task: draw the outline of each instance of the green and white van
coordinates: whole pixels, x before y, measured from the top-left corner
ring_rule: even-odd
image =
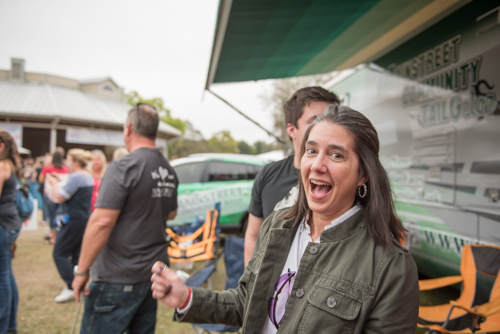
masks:
[[[248,212],[254,180],[260,169],[271,161],[250,155],[234,154],[194,154],[185,158],[181,158],[171,161],[171,165],[175,170],[180,182],[178,189],[178,209],[176,218],[167,224],[172,225],[179,225],[195,221],[199,216],[204,217],[208,209],[213,209],[216,203],[220,203],[220,226],[225,231],[240,231],[248,216]]]

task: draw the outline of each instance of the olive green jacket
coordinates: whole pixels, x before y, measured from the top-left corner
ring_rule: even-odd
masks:
[[[419,294],[417,268],[409,252],[395,240],[390,247],[378,246],[366,231],[363,209],[342,223],[321,233],[319,244],[309,243],[301,259],[290,298],[278,333],[356,333],[415,334],[418,313]],[[268,302],[274,293],[274,285],[281,274],[297,229],[292,220],[285,221],[280,218],[287,210],[275,212],[266,219],[259,234],[253,255],[236,289],[219,292],[202,289],[193,289],[193,298],[191,307],[185,315],[174,314],[175,320],[196,323],[220,323],[243,327],[243,333],[259,334],[268,318]]]

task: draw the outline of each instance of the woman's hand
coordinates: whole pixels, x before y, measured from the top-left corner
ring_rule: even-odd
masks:
[[[51,174],[47,174],[47,180],[53,187],[55,183],[56,185],[58,181],[58,180],[55,175]]]
[[[174,271],[161,262],[156,262],[152,268],[153,276],[152,274],[151,280],[153,283],[151,289],[153,292],[153,298],[157,299],[174,308],[180,308],[185,305],[189,296],[189,289],[182,280],[178,277]]]

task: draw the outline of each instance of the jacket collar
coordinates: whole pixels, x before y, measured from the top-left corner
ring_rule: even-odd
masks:
[[[352,235],[362,228],[365,228],[364,219],[364,210],[362,207],[360,211],[355,214],[338,225],[324,231],[320,235],[320,243],[336,242],[346,238]],[[295,218],[286,220],[280,219],[276,227],[286,229],[295,229],[299,226],[294,226]],[[285,214],[289,211],[284,209],[280,216]]]

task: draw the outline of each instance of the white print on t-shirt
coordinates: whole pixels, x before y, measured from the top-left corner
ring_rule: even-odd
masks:
[[[161,166],[157,168],[159,169],[157,170],[153,170],[152,174],[152,178],[154,179],[158,179],[160,178],[164,181],[167,176],[169,176],[169,172],[168,169],[164,168]],[[172,176],[168,178],[170,179],[174,178],[173,177],[173,175],[170,175]]]
[[[273,210],[274,211],[278,211],[285,208],[289,208],[293,206],[296,202],[298,197],[298,186],[293,186],[290,190],[288,194],[282,200],[278,202]]]
[[[169,173],[168,169],[161,166],[159,166],[157,170],[153,170],[152,175],[152,180],[161,179],[157,184],[158,188],[152,188],[152,198],[171,197],[175,188],[175,183],[171,182],[166,182],[165,179],[169,180],[173,180],[175,176]],[[161,188],[165,186],[167,188]]]

